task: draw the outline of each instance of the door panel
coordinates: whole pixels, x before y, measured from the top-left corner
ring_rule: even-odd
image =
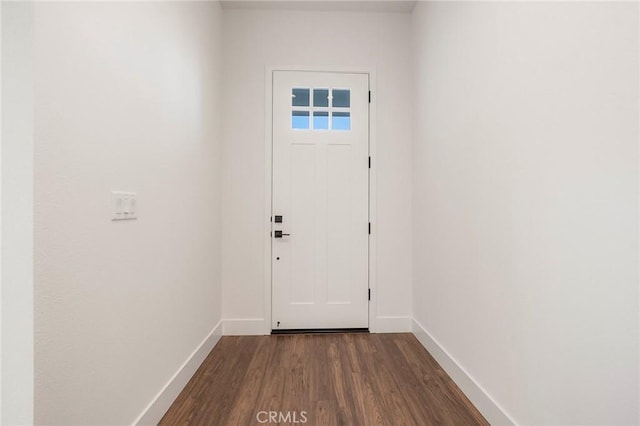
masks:
[[[327,227],[330,231],[327,235],[327,252],[328,256],[327,265],[327,303],[333,304],[340,303],[349,303],[351,299],[350,291],[350,285],[352,281],[351,270],[351,260],[349,256],[345,256],[344,253],[352,253],[352,222],[350,218],[352,207],[350,201],[352,196],[351,191],[351,145],[328,145],[327,150],[327,163],[329,167],[327,179]]]
[[[368,122],[368,74],[358,74],[276,71],[273,76],[273,214],[282,216],[282,223],[272,223],[272,326],[273,330],[328,328],[364,328],[368,327]],[[276,230],[288,235],[276,238]]]

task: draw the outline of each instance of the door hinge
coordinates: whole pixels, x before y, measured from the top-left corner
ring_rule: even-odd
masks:
[[[368,299],[370,302],[371,298],[371,289],[368,289]]]
[[[371,91],[369,91],[368,94],[368,102],[371,103]]]
[[[371,168],[371,158],[369,155],[368,160],[368,166],[370,170]]]
[[[368,234],[371,234],[371,224],[369,221],[368,226]]]

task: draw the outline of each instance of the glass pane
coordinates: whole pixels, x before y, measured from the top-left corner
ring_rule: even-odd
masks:
[[[309,119],[309,111],[292,111],[292,129],[309,129],[310,120]]]
[[[346,112],[332,112],[332,126],[333,130],[350,130],[350,113]]]
[[[329,105],[328,100],[329,90],[327,89],[314,89],[313,100],[313,106],[316,107],[328,107]]]
[[[292,88],[292,106],[309,106],[310,94],[310,89],[306,88]]]
[[[314,112],[313,117],[313,125],[314,129],[327,130],[328,130],[329,126],[329,123],[328,112]],[[314,99],[314,104],[315,102],[315,97]]]
[[[333,92],[333,107],[350,107],[350,90],[334,89]]]

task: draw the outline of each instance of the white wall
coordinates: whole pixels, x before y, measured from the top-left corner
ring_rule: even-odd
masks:
[[[414,318],[513,419],[522,424],[639,424],[638,414],[638,140],[639,136],[638,83],[638,3],[539,2],[419,3],[413,14],[415,84],[414,207]]]
[[[33,204],[34,99],[33,94],[33,4],[4,2],[2,6],[2,140],[1,189],[2,219],[1,226],[2,242],[1,275],[2,348],[0,373],[1,377],[1,424],[28,425],[33,423]]]
[[[377,269],[378,290],[376,296],[378,325],[398,328],[407,323],[410,316],[411,250],[411,133],[409,71],[409,13],[381,13],[226,9],[224,13],[224,70],[223,179],[222,248],[223,317],[228,320],[256,319],[257,328],[242,325],[243,321],[231,328],[234,332],[266,330],[264,306],[265,135],[265,68],[271,66],[307,67],[322,70],[329,68],[375,68],[377,75],[375,95],[377,102],[377,174],[377,221],[374,225],[378,244]]]
[[[0,422],[2,418],[2,407],[3,403],[2,388],[2,308],[2,240],[2,182],[2,98],[2,56],[1,52],[3,39],[2,34],[2,4],[0,1]]]
[[[44,2],[36,4],[35,241],[35,419],[37,424],[131,424],[218,323],[221,317],[219,222],[219,70],[221,15],[217,2]],[[134,191],[138,196],[138,221],[111,222],[110,190]]]

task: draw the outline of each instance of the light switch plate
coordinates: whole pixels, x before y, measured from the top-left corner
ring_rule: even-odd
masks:
[[[136,207],[137,201],[137,193],[117,191],[112,191],[112,220],[116,221],[121,220],[128,220],[137,219],[137,211]]]

